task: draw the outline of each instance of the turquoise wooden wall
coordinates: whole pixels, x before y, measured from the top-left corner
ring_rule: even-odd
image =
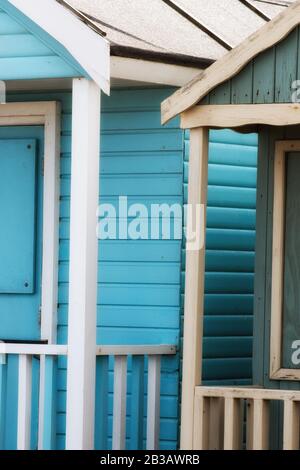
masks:
[[[226,130],[210,132],[208,189],[207,238],[206,273],[205,282],[205,308],[203,362],[203,381],[208,384],[248,384],[252,382],[252,345],[253,323],[253,293],[255,252],[257,153],[257,134],[240,134]],[[187,203],[189,132],[185,133],[184,194],[184,199]],[[182,282],[182,294],[184,294],[184,286]],[[183,274],[184,281],[184,264],[182,264]]]
[[[208,246],[209,250],[206,295],[205,357],[204,368],[206,380],[249,383],[251,379],[251,344],[255,216],[256,136],[243,136],[227,132],[216,132],[211,135],[210,156],[208,230]],[[180,344],[181,331],[180,318],[182,311],[184,276],[184,246],[178,240],[134,241],[112,240],[100,242],[99,269],[98,341],[104,343],[154,344],[167,343]],[[180,131],[176,119],[163,129],[160,125],[160,102],[173,91],[168,89],[135,89],[131,90],[115,90],[110,98],[104,97],[103,102],[101,157],[101,200],[115,202],[118,195],[129,194],[129,201],[168,203],[178,202],[182,205],[186,199],[188,162],[188,135]],[[67,321],[69,230],[71,125],[71,93],[56,93],[9,96],[11,101],[58,100],[62,102],[61,180],[59,294],[59,317],[58,336],[61,343],[67,342]],[[180,354],[163,362],[161,409],[161,449],[177,448],[178,442],[180,369]],[[65,430],[66,362],[59,359],[57,402],[57,448],[64,448]],[[111,446],[112,382],[112,364],[109,364],[108,439],[101,436],[101,426],[97,425],[97,447],[105,441]],[[132,447],[131,422],[129,413],[127,423],[128,433],[127,446]],[[128,406],[130,411],[132,378],[129,374]],[[98,398],[97,411],[101,412]]]
[[[85,75],[82,69],[72,58],[66,50],[39,28],[21,14],[10,4],[5,0],[0,0],[0,80],[39,79],[53,78],[76,77]]]
[[[295,90],[292,87],[292,83],[300,78],[299,41],[299,35],[300,33],[299,26],[280,43],[264,52],[251,61],[239,74],[210,92],[204,100],[205,104],[231,104],[283,103],[292,101],[292,94]]]

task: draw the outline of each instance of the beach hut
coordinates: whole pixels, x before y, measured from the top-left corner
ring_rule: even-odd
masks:
[[[199,77],[166,100],[162,106],[162,121],[166,122],[180,113],[182,128],[191,130],[190,149],[189,203],[195,208],[197,203],[206,207],[208,155],[208,130],[214,128],[231,128],[243,133],[258,132],[257,238],[256,245],[254,310],[253,379],[251,388],[201,386],[203,306],[204,300],[205,245],[194,251],[187,251],[184,337],[181,445],[182,449],[237,449],[245,447],[249,449],[265,449],[270,448],[299,449],[299,379],[299,250],[299,201],[298,180],[300,167],[299,150],[300,115],[299,100],[299,40],[300,2],[298,1],[202,73]],[[206,224],[202,224],[203,237]]]
[[[180,128],[178,119],[163,127],[160,123],[160,103],[177,88],[185,84],[276,13],[231,2],[240,14],[234,21],[235,38],[223,38],[221,25],[207,28],[198,13],[160,0],[152,0],[149,16],[149,1],[111,2],[43,0],[43,11],[31,0],[0,0],[0,71],[2,103],[0,107],[1,222],[0,277],[0,353],[0,447],[6,449],[89,449],[157,448],[172,449],[178,447],[181,335],[181,316],[184,296],[185,254],[184,240],[174,237],[172,220],[170,237],[160,228],[155,239],[131,239],[119,233],[119,197],[126,198],[129,207],[139,203],[148,212],[153,204],[183,207],[187,200],[188,165],[190,148],[189,132]],[[257,139],[256,134],[242,135],[226,130],[211,133],[210,190],[208,216],[207,290],[204,377],[209,383],[251,383],[251,360]],[[99,254],[96,233],[97,224],[103,217],[99,203],[116,211],[106,222],[117,226],[115,237],[99,240]],[[237,320],[235,334],[228,337],[233,317]],[[201,8],[212,21],[212,10]],[[160,227],[160,217],[154,217],[154,227]],[[229,9],[222,8],[229,21]]]

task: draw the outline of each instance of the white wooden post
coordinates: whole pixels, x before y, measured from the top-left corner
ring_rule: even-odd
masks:
[[[189,185],[188,188],[188,202],[193,208],[193,212],[190,212],[190,217],[194,216],[196,221],[197,204],[205,207],[203,224],[198,229],[202,234],[201,240],[204,240],[204,246],[200,247],[194,251],[187,251],[186,256],[186,276],[184,318],[183,366],[182,393],[181,420],[181,450],[190,450],[194,448],[193,440],[194,428],[194,403],[195,387],[201,385],[202,369],[202,351],[204,295],[205,257],[206,209],[207,199],[208,164],[208,128],[197,128],[191,130],[190,137]],[[188,227],[193,225],[193,220],[187,220]]]
[[[95,390],[96,347],[96,319],[98,242],[96,236],[96,218],[99,194],[100,115],[100,90],[95,83],[86,79],[73,79],[72,144],[71,199],[70,240],[69,311],[67,393],[66,448],[76,450],[89,450],[94,448]]]
[[[19,355],[18,394],[18,422],[17,445],[18,450],[30,450],[31,421],[31,414],[32,380],[32,355]]]
[[[114,377],[114,390],[113,413],[113,441],[112,446],[113,450],[125,450],[126,446],[126,412],[127,390],[127,356],[115,356]]]

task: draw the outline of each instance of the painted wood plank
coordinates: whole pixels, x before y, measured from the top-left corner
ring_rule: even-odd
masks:
[[[280,103],[288,102],[289,104],[292,100],[292,95],[293,91],[292,86],[293,82],[297,79],[297,71],[298,49],[298,29],[296,28],[289,36],[276,46],[276,57],[275,80],[275,102]]]
[[[258,56],[254,59],[253,72],[253,104],[266,103],[273,103],[275,98],[275,47],[264,52]]]
[[[254,380],[260,385],[270,388],[278,388],[278,383],[269,380],[270,332],[271,290],[272,246],[273,189],[273,173],[275,141],[283,138],[283,129],[274,129],[270,132],[266,129],[262,130],[259,151],[258,166],[259,164],[258,173],[259,177],[258,182],[257,229],[257,236],[256,247],[257,253],[255,269],[258,275],[255,287],[254,318],[254,359],[253,366]]]
[[[237,357],[235,358],[229,358],[207,359],[203,359],[203,380],[207,381],[208,380],[215,381],[217,376],[218,381],[225,380],[238,380],[239,382],[246,378],[251,380],[252,374],[252,358],[245,358]]]
[[[283,441],[283,450],[299,450],[300,444],[300,411],[299,404],[291,400],[284,400],[284,418]]]
[[[214,90],[209,94],[209,104],[230,104],[231,98],[231,82],[229,81],[225,83],[224,83]]]
[[[237,140],[237,143],[225,142],[210,142],[209,163],[212,164],[214,163],[223,165],[236,166],[234,165],[256,168],[257,162],[257,145],[242,145],[238,144],[238,138],[239,134],[233,132],[232,136],[232,140]]]
[[[215,272],[220,271],[224,273],[229,272],[233,273],[240,272],[251,273],[254,269],[254,253],[241,251],[236,251],[208,250],[206,254],[206,272]]]
[[[227,314],[235,315],[241,312],[245,314],[251,315],[253,306],[253,295],[249,294],[205,294],[205,309],[206,315]]]
[[[269,158],[265,156],[269,154],[269,141],[267,132],[261,132],[258,161],[257,198],[257,219],[256,242],[255,272],[256,274],[254,288],[254,313],[253,336],[253,376],[254,382],[260,385],[264,384],[264,339],[265,317],[266,287],[267,259],[266,247],[267,239],[267,220],[265,216],[267,212],[268,202],[269,172]]]
[[[210,400],[206,398],[202,397],[196,397],[195,402],[195,408],[194,413],[195,411],[194,428],[194,448],[197,450],[209,450],[209,436]]]
[[[300,339],[300,328],[299,315],[300,301],[298,285],[299,284],[300,268],[298,261],[300,247],[298,233],[300,226],[299,222],[300,200],[298,193],[298,183],[300,175],[300,152],[293,152],[286,155],[286,184],[285,207],[285,222],[282,223],[285,225],[284,248],[284,270],[283,274],[284,278],[283,297],[282,344],[282,368],[297,369],[297,365],[293,364],[292,357],[294,352],[293,343]]]
[[[204,330],[206,338],[227,336],[244,337],[246,344],[253,333],[253,320],[252,315],[240,314],[242,315],[222,315],[206,316],[204,323]],[[220,352],[218,350],[218,355]],[[252,350],[252,343],[251,348]]]
[[[113,450],[125,450],[126,444],[126,410],[127,388],[127,356],[115,356],[114,373],[114,395],[113,418],[113,445],[112,443]]]
[[[196,128],[202,125],[206,127],[227,128],[236,128],[243,127],[249,130],[249,125],[252,130],[253,126],[262,125],[280,126],[285,125],[295,125],[299,124],[299,103],[288,102],[286,103],[277,103],[265,104],[210,105],[204,106],[195,106],[189,110],[185,111],[181,116],[181,127],[184,129],[191,128]]]
[[[237,400],[233,398],[225,398],[225,406],[224,429],[224,450],[240,450],[242,446],[242,427],[241,404],[240,400]]]
[[[105,175],[101,180],[102,185],[101,196],[117,196],[121,195],[132,196],[157,196],[161,195],[176,196],[181,194],[182,186],[182,178],[181,174],[167,174],[159,176],[149,174],[139,175],[133,174],[132,176],[128,175]],[[63,178],[61,186],[61,196],[64,197],[70,196],[70,184],[68,178]]]
[[[160,401],[161,379],[161,356],[149,356],[148,361],[148,377],[147,400],[147,441],[146,446],[147,450],[159,450],[160,430]]]
[[[209,446],[209,450],[222,450],[224,447],[224,400],[219,398],[211,397],[213,398],[209,398],[209,427],[205,430],[208,434]]]
[[[219,337],[204,338],[203,349],[203,356],[205,359],[210,358],[217,358],[221,353],[223,358],[230,357],[236,357],[240,356],[245,358],[247,357],[252,358],[252,337],[250,336],[245,338],[228,336],[229,337]]]
[[[35,274],[35,258],[36,254],[35,241],[35,226],[37,190],[36,177],[37,165],[36,142],[32,139],[18,141],[12,140],[0,140],[0,147],[0,211],[2,219],[7,221],[2,228],[0,236],[1,257],[0,290],[1,294],[33,294],[35,290],[34,282]],[[8,300],[1,299],[3,311],[9,308]],[[18,188],[18,192],[10,182],[14,181]],[[22,225],[22,238],[20,239],[19,229]],[[12,212],[18,215],[14,218],[10,216]],[[6,320],[4,313],[3,323],[5,326]],[[6,201],[10,201],[9,206]]]
[[[39,431],[41,435],[41,441],[39,444],[39,450],[55,450],[56,430],[56,423],[57,403],[56,399],[57,387],[57,360],[52,356],[47,356],[45,357],[41,357],[41,361],[44,361],[43,368],[44,366],[44,375],[41,374],[40,391],[40,402],[39,406],[42,407],[43,418],[38,425],[42,427]],[[41,383],[43,379],[45,383]],[[42,403],[41,400],[42,395],[43,397]],[[41,363],[40,368],[41,370],[42,362]]]
[[[130,345],[104,346],[97,346],[96,350],[96,354],[99,355],[128,356],[132,355],[133,356],[147,355],[152,356],[160,355],[161,356],[165,355],[167,356],[172,355],[176,353],[176,346],[172,345],[145,345],[139,344],[137,345]]]
[[[43,250],[49,256],[43,256],[42,279],[46,288],[42,287],[41,312],[41,337],[51,343],[56,344],[57,324],[58,275],[59,239],[59,209],[60,187],[60,139],[61,129],[60,125],[61,115],[61,106],[58,102],[52,104],[45,118],[43,172],[44,176],[43,191],[43,197],[44,203],[43,210],[45,214],[43,224]]]
[[[7,34],[11,35],[16,34],[22,34],[26,32],[26,29],[7,15],[2,9],[0,12],[0,30],[3,35]]]
[[[5,430],[6,426],[5,419],[7,403],[6,404],[7,382],[7,371],[6,356],[1,354],[0,357],[0,449],[4,451],[5,441]]]
[[[98,245],[95,235],[95,215],[97,211],[99,195],[99,184],[100,110],[100,90],[94,82],[84,79],[73,81],[73,123],[72,146],[72,169],[70,251],[69,317],[68,342],[68,370],[66,440],[66,449],[94,449],[95,392],[96,358],[95,354],[96,338],[97,269]]]
[[[232,83],[231,90],[231,104],[248,104],[252,103],[253,99],[253,62],[251,61],[237,76],[232,78],[231,83]]]
[[[245,250],[250,252],[254,251],[255,243],[255,231],[245,230],[237,230],[215,229],[207,229],[207,249],[212,250],[210,249],[216,250],[217,249],[232,250],[236,249],[241,251]]]
[[[106,450],[108,446],[108,399],[109,387],[108,383],[109,377],[108,378],[109,370],[109,356],[101,356],[97,358],[96,367],[96,402],[95,425],[95,450]]]
[[[267,450],[269,447],[269,403],[262,399],[254,399],[253,408],[253,450]]]
[[[206,210],[207,200],[208,162],[208,131],[204,128],[199,128],[191,131],[191,138],[189,194],[188,201],[195,209],[198,204],[204,205],[204,221],[203,219],[200,236],[203,241],[203,246],[199,247],[194,251],[190,250],[186,256],[186,284],[184,309],[185,317],[184,329],[183,358],[184,360],[183,367],[182,403],[181,416],[181,448],[186,449],[193,449],[194,417],[194,387],[201,384],[203,319],[204,297],[205,249]]]
[[[38,57],[45,57],[55,56],[54,52],[37,39],[31,34],[18,34],[13,36],[10,34],[6,35],[1,32],[0,56],[0,60],[3,58],[8,58],[31,57],[29,58]]]
[[[50,56],[33,57],[1,58],[0,63],[1,74],[0,75],[1,80],[41,79],[60,78],[71,78],[81,75],[67,64],[59,57],[50,55]]]
[[[144,406],[144,356],[136,356],[132,358],[131,399],[131,411],[130,442],[130,446],[129,446],[131,450],[139,450],[143,449]]]
[[[32,385],[32,356],[28,355],[21,355],[19,357],[19,368],[18,391],[18,420],[17,443],[18,450],[30,450],[31,428]]]

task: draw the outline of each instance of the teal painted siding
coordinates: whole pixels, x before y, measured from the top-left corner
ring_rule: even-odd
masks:
[[[253,249],[255,237],[255,190],[256,142],[254,137],[233,135],[233,133],[212,133],[210,161],[210,204],[208,216],[209,247],[206,306],[205,378],[211,380],[236,381],[240,379],[248,383],[251,377],[250,362],[252,315]],[[185,256],[181,241],[174,240],[134,241],[112,240],[99,243],[99,268],[98,341],[107,344],[180,343],[180,317],[184,283],[183,266]],[[151,202],[183,203],[186,192],[188,164],[188,139],[178,127],[178,120],[163,128],[160,125],[160,102],[172,91],[156,89],[115,90],[110,98],[104,98],[102,120],[101,201],[116,203],[118,195],[129,194],[129,202],[144,202],[148,207]],[[71,94],[59,93],[16,95],[10,97],[11,101],[60,100],[62,105],[60,237],[58,338],[61,343],[67,342],[67,330],[70,178],[71,122]],[[161,408],[161,449],[177,448],[178,442],[180,359],[178,355],[163,361]],[[98,365],[98,379],[105,377],[105,368],[109,369],[107,382],[98,382],[97,419],[97,446],[111,442],[113,376],[111,363],[107,364],[102,360]],[[60,358],[57,379],[57,448],[63,448],[65,436],[66,360]],[[133,446],[135,436],[131,431],[134,422],[131,418],[131,405],[135,396],[134,367],[130,362],[128,380],[127,446]],[[100,407],[102,394],[99,383],[108,388],[107,407]],[[100,419],[103,415],[108,417],[107,436],[101,435]]]
[[[211,131],[209,156],[207,234],[207,245],[205,291],[205,307],[203,380],[210,384],[216,383],[233,384],[237,383],[247,384],[252,382],[253,299],[254,268],[255,250],[257,138],[255,134],[244,135],[225,130],[223,131]],[[185,204],[187,201],[189,136],[188,131],[185,136],[185,170],[184,184]],[[182,282],[182,306],[184,299],[184,286]],[[184,264],[182,276],[184,280]]]
[[[0,3],[0,80],[39,79],[74,77],[83,76],[84,74],[81,68],[58,43],[51,38],[45,33],[41,32],[38,27],[28,20],[20,13],[16,13],[14,7],[11,5],[7,7],[8,2],[1,0]],[[9,14],[5,11],[8,10]]]
[[[299,42],[300,28],[297,27],[285,38],[278,44],[272,47],[259,55],[243,68],[241,72],[231,79],[220,85],[210,92],[205,99],[205,104],[236,104],[281,103],[292,102],[292,95],[295,90],[292,86],[293,82],[299,78],[299,72],[300,64],[299,57],[300,53],[299,48]]]
[[[138,241],[117,240],[100,242],[99,271],[98,341],[106,344],[179,343],[181,242],[176,240]],[[111,98],[104,98],[102,124],[101,201],[116,201],[118,195],[129,194],[129,201],[144,202],[148,207],[151,202],[183,203],[183,135],[176,122],[163,129],[160,125],[160,102],[169,94],[171,90],[121,90],[113,93]],[[68,263],[69,233],[71,122],[71,95],[59,93],[10,97],[11,99],[42,100],[58,99],[62,102],[61,209],[59,287],[59,322],[58,333],[59,341],[63,343],[67,340]],[[178,411],[179,357],[163,360],[162,390],[161,405],[162,409],[161,436],[161,448],[176,448],[178,433]],[[65,436],[66,362],[60,358],[58,371],[57,416],[57,447],[63,449]],[[113,389],[112,364],[110,364],[108,386],[108,446],[111,446],[112,394]],[[128,411],[130,406],[132,384],[131,365],[129,366]],[[129,413],[127,430],[129,439],[131,426]]]

